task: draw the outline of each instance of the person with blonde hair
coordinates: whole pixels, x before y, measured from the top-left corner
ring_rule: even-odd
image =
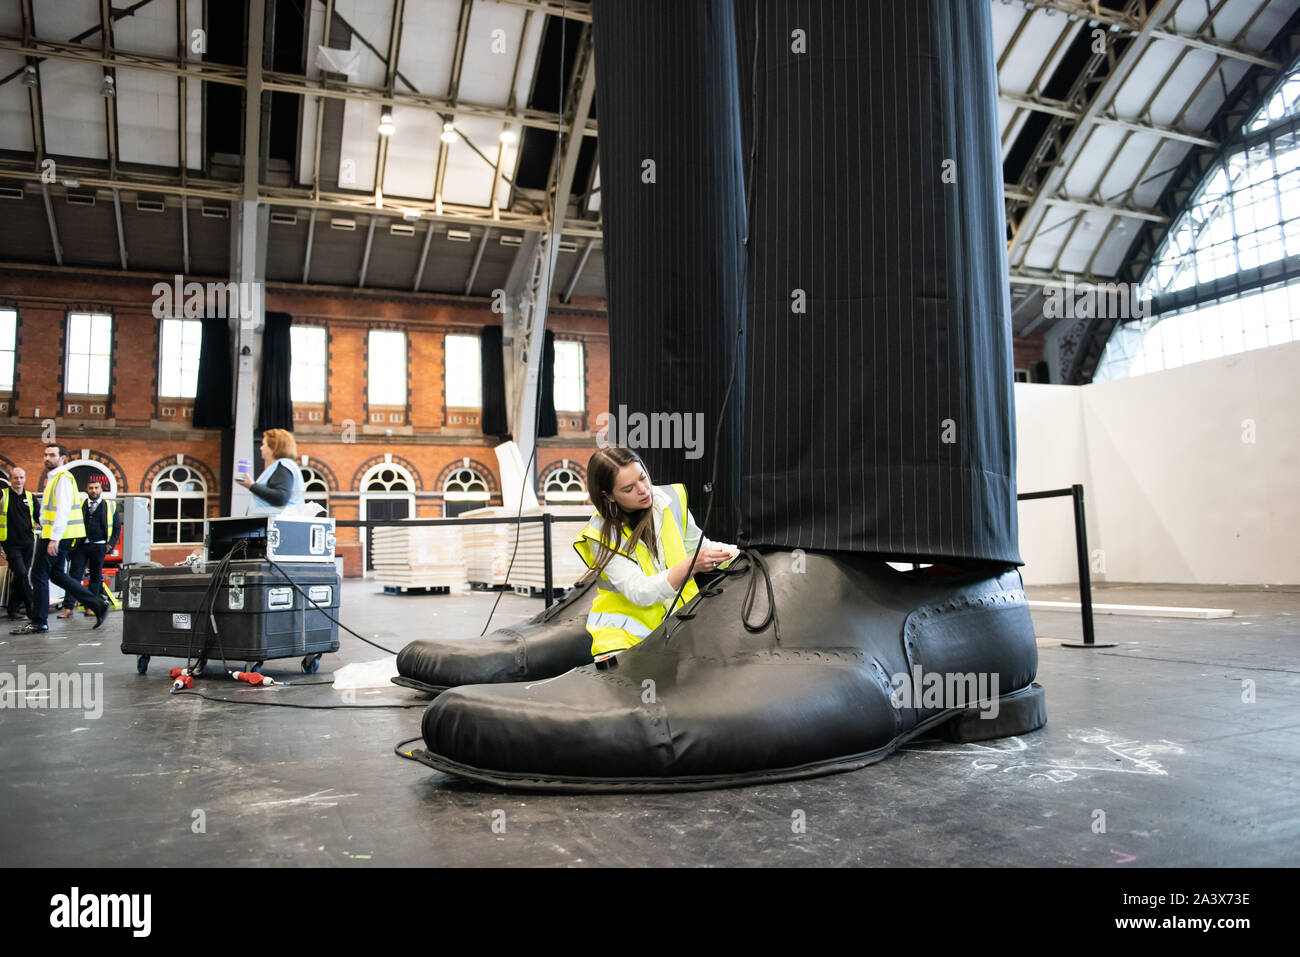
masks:
[[[255,481],[244,473],[237,474],[235,481],[253,492],[247,515],[277,514],[290,505],[305,503],[305,482],[298,464],[296,443],[292,433],[281,429],[269,429],[264,432],[260,448],[262,460],[269,463]]]

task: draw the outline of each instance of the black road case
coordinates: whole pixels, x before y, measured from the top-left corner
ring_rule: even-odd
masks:
[[[197,573],[185,567],[131,568],[123,589],[123,653],[137,655],[137,672],[144,674],[153,655],[197,660],[197,668],[223,657],[234,667],[256,672],[265,660],[300,657],[303,672],[316,672],[321,654],[339,650],[338,627],[321,609],[338,618],[341,582],[334,566],[317,563],[278,563],[299,587],[295,589],[268,561],[230,561],[220,581],[214,581],[219,563],[208,563]],[[209,616],[209,605],[218,627],[214,633]]]
[[[276,514],[242,517],[207,519],[205,530],[205,561],[214,562],[224,558],[237,547],[241,549],[239,559],[269,558],[278,562],[317,562],[334,564],[336,539],[335,520],[327,516],[288,518]]]

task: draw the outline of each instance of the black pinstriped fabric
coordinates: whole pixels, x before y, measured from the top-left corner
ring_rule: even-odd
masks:
[[[739,524],[718,523],[720,499],[706,533],[743,544],[868,552],[915,559],[966,558],[1018,564],[1010,327],[991,21],[987,0],[735,0],[734,19],[720,3],[626,3],[596,0],[595,17],[613,407],[703,410],[710,432],[701,461],[640,449],[659,482],[686,481],[694,503],[710,469],[711,435],[731,361],[739,279],[747,286],[745,349],[730,407],[741,415],[739,451],[724,439],[717,491]],[[738,258],[745,214],[737,165],[743,156],[751,233],[744,263]],[[641,160],[660,156],[654,186],[641,182]]]
[[[930,558],[955,557],[1018,563],[1012,370],[1001,173],[990,11],[987,0],[846,2],[838,0],[737,0],[745,152],[751,200],[748,399],[745,415],[740,542]]]
[[[741,320],[743,204],[734,20],[729,0],[661,0],[651,3],[596,0],[594,18],[606,285],[610,335],[610,412],[644,415],[650,428],[639,437],[625,415],[609,442],[629,445],[641,455],[656,484],[685,483],[692,512],[709,538],[735,542],[739,477],[739,416],[744,400],[743,364],[738,370],[721,435],[712,510],[705,525],[704,489],[714,468],[713,443]],[[683,430],[675,447],[655,447],[649,432],[672,439],[669,428],[654,428],[656,414],[691,423],[690,448]]]

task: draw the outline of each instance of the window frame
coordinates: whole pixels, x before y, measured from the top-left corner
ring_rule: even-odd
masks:
[[[482,385],[482,337],[470,333],[456,332],[449,332],[444,334],[443,350],[445,399],[447,408],[468,409],[482,409],[483,404]],[[475,343],[476,361],[472,363],[472,373],[464,373],[473,379],[477,402],[465,403],[453,400],[453,369],[457,370],[457,386],[461,381],[463,364],[455,364],[451,361],[452,339],[461,339]],[[456,394],[455,399],[463,398],[463,394]]]
[[[115,315],[111,310],[99,311],[70,310],[66,316],[64,333],[65,339],[63,362],[63,392],[65,396],[69,395],[108,399],[112,393],[112,368],[115,327]],[[101,357],[92,351],[83,354],[90,360],[87,364],[86,390],[79,390],[72,388],[72,364],[74,355],[80,356],[84,353],[73,353],[73,320],[83,316],[91,319],[89,331],[90,342],[88,348],[93,350],[94,328],[94,319],[100,317],[108,318],[108,352]],[[90,391],[93,377],[93,361],[99,357],[106,363],[105,378],[105,388],[103,392]]]
[[[8,344],[0,340],[0,368],[3,368],[3,356],[8,353],[9,359],[9,383],[6,387],[0,381],[0,395],[8,396],[12,394],[17,383],[18,372],[17,361],[17,336],[19,321],[19,315],[16,307],[0,306],[0,314],[13,313],[13,332],[11,340]]]
[[[159,320],[158,335],[158,399],[176,401],[192,401],[197,393],[198,362],[199,356],[195,355],[194,381],[195,389],[192,394],[184,395],[184,335],[186,323],[196,326],[199,334],[198,353],[201,353],[202,341],[202,320],[193,318],[165,317]],[[181,322],[181,367],[178,371],[181,393],[172,395],[164,391],[165,363],[167,359],[165,352],[166,345],[165,332],[166,324],[170,322]]]
[[[366,384],[367,408],[405,409],[411,400],[408,379],[410,345],[408,333],[402,329],[380,328],[367,329],[366,352],[367,357]],[[374,343],[376,335],[391,335],[400,336],[402,341],[402,355],[401,374],[376,378],[376,360]],[[375,384],[385,382],[400,382],[402,397],[400,402],[378,401],[374,394]]]
[[[291,402],[298,405],[316,407],[323,407],[328,400],[329,386],[329,365],[330,337],[328,327],[309,323],[295,323],[290,326],[292,356],[290,374],[290,382]],[[294,394],[296,379],[294,372],[300,361],[298,349],[292,348],[295,329],[318,334],[321,340],[319,371],[320,398],[301,398]]]
[[[585,344],[582,340],[572,339],[555,340],[556,360],[554,369],[553,394],[555,401],[556,412],[586,413],[586,365]],[[559,356],[563,345],[565,350],[576,349],[578,361],[576,367],[576,391],[580,405],[572,408],[560,404],[560,365]],[[566,380],[574,377],[565,376]]]
[[[205,526],[208,515],[207,502],[209,491],[206,480],[200,471],[187,463],[174,463],[158,471],[150,484],[150,531],[151,545],[162,547],[189,547],[203,544],[202,532],[197,540],[181,540],[181,525],[198,521],[201,527]],[[202,487],[200,492],[160,490],[158,485],[177,468],[183,468],[199,482]],[[160,498],[173,499],[178,502],[176,518],[158,518],[156,501]],[[202,501],[202,514],[200,519],[186,518],[182,513],[182,502],[188,499]],[[156,535],[160,524],[175,526],[176,536],[174,540],[157,540]]]

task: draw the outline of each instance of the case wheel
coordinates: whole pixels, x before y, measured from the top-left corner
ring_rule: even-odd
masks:
[[[303,658],[301,662],[301,668],[304,673],[311,674],[316,673],[318,670],[320,659],[323,656],[319,653],[314,655],[308,655]]]
[[[150,660],[150,656],[146,655],[139,655],[136,662],[137,673],[142,675],[146,674]]]

